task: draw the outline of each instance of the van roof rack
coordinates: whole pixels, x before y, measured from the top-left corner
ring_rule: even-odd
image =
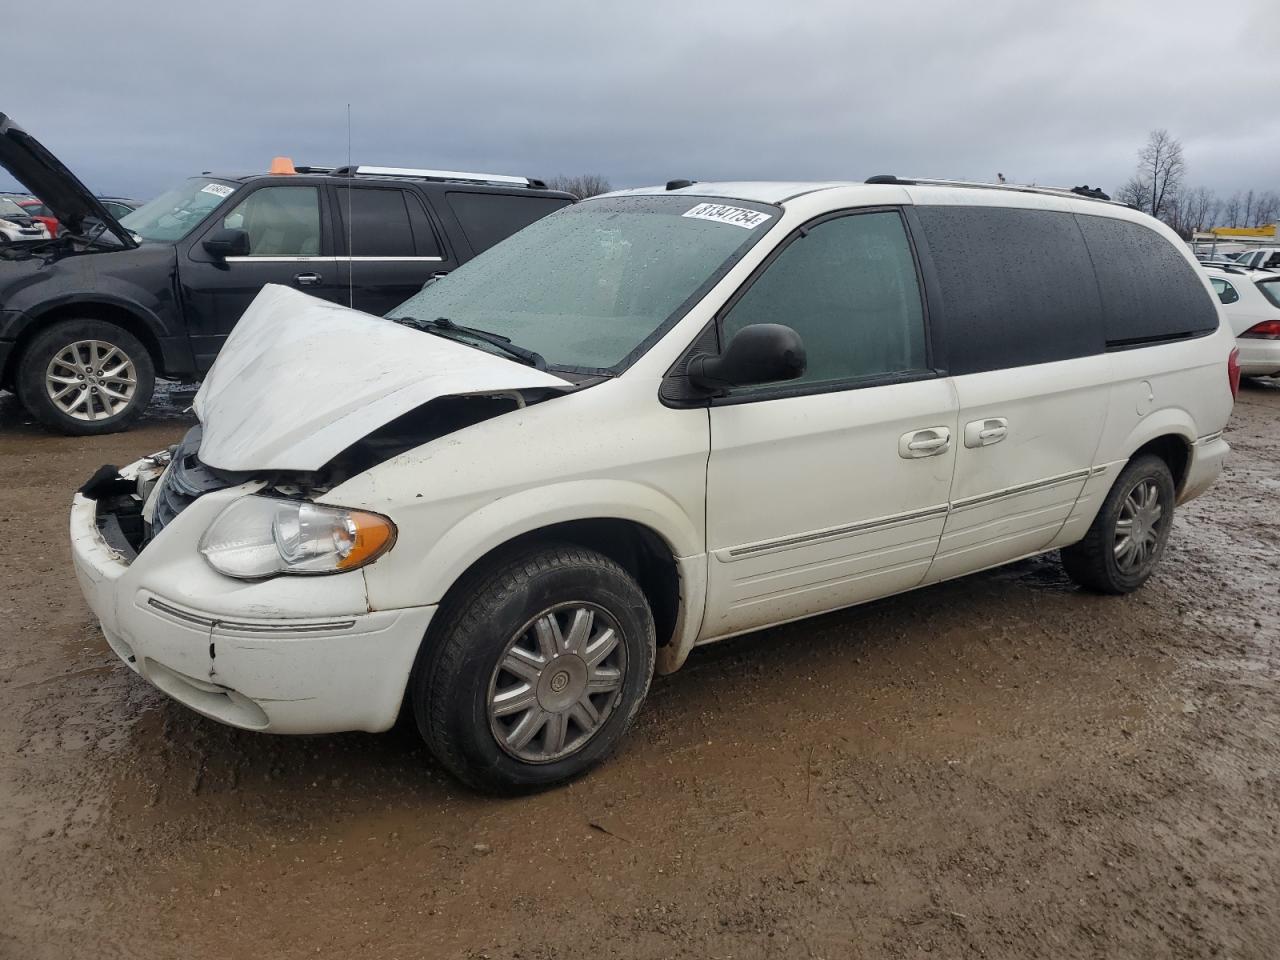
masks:
[[[348,165],[330,170],[331,175],[351,177],[357,176],[396,177],[454,182],[467,182],[519,186],[537,189],[546,189],[545,181],[527,177],[457,171],[361,165]]]
[[[1091,187],[1087,185],[1068,188],[958,180],[923,178],[899,178],[893,175],[877,175],[869,178],[864,182],[872,184],[922,185],[972,188],[1029,193],[1064,197],[1089,199],[1121,206],[1130,206],[1119,201],[1113,200],[1099,188]]]

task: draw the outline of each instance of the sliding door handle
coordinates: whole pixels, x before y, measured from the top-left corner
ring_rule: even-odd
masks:
[[[1005,439],[1008,433],[1007,418],[990,418],[970,422],[966,424],[964,431],[964,445],[968,448],[976,448],[997,443]]]

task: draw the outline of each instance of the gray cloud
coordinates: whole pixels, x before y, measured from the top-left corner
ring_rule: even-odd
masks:
[[[580,2],[425,4],[415,2],[185,3],[157,0],[112,4],[78,2],[27,4],[6,9],[6,30],[47,67],[38,74],[10,74],[1,108],[41,139],[98,191],[146,197],[192,172],[264,169],[276,153],[315,163],[346,161],[346,103],[351,103],[356,162],[547,174],[597,171],[621,187],[671,178],[860,178],[878,172],[992,179],[997,171],[1022,182],[1119,185],[1130,173],[1147,130],[1164,126],[1185,142],[1190,181],[1220,190],[1279,188],[1280,120],[1270,101],[1280,85],[1280,14],[1273,0],[1241,0],[1209,9],[1199,0],[1137,0],[1034,4],[1009,0],[935,0],[899,5],[765,0],[617,4]]]

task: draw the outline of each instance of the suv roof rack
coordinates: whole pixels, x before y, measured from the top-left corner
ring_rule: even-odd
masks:
[[[398,177],[442,181],[483,183],[519,186],[537,189],[546,189],[546,184],[542,180],[526,177],[443,170],[406,168],[362,165],[336,167],[328,172],[335,176],[359,176]]]
[[[872,184],[922,185],[972,188],[1040,194],[1077,199],[1089,199],[1128,207],[1129,205],[1112,199],[1099,188],[1092,188],[1087,185],[1068,188],[958,180],[919,178],[899,178],[893,175],[877,175],[869,178],[864,182]]]

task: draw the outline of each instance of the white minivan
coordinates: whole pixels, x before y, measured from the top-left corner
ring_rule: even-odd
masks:
[[[1170,229],[1127,207],[1062,191],[880,178],[866,183],[688,183],[605,195],[556,212],[423,289],[384,320],[280,287],[266,287],[234,331],[194,401],[199,422],[178,446],[120,469],[104,468],[74,497],[70,531],[78,580],[114,651],[150,684],[202,714],[242,728],[289,734],[388,729],[406,705],[438,760],[467,783],[495,791],[563,782],[602,760],[624,736],[657,672],[678,670],[693,646],[917,588],[1058,548],[1069,575],[1086,588],[1118,595],[1140,587],[1163,555],[1176,506],[1209,487],[1229,450],[1223,436],[1238,385],[1233,338],[1207,279]]]

